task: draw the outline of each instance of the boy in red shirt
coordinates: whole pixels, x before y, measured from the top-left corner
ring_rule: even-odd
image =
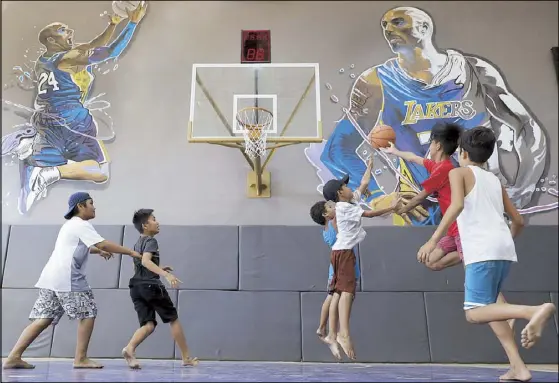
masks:
[[[448,174],[455,167],[450,158],[457,148],[459,138],[462,130],[457,124],[436,124],[431,131],[429,151],[431,159],[427,159],[410,152],[401,152],[392,145],[382,150],[387,153],[393,154],[407,161],[413,162],[425,167],[429,174],[429,178],[422,183],[423,190],[414,197],[407,203],[402,204],[395,212],[400,215],[405,214],[423,202],[427,197],[436,193],[436,197],[443,216],[451,202],[451,192]],[[438,271],[461,263],[462,257],[462,250],[456,222],[453,222],[449,228],[446,236],[439,241],[437,247],[426,259],[422,258],[417,260],[433,270]]]

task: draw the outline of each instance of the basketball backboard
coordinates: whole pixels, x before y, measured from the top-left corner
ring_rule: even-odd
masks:
[[[322,128],[320,104],[319,65],[302,63],[280,63],[276,64],[193,64],[192,74],[190,116],[188,130],[188,142],[209,143],[244,143],[243,128],[238,124],[236,116],[241,109],[248,107],[258,107],[267,109],[273,114],[273,120],[268,130],[267,139],[268,143],[305,143],[322,141]]]

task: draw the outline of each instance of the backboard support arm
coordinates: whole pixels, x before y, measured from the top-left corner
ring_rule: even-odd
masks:
[[[315,81],[315,75],[314,72],[308,84],[288,119],[279,136],[281,137],[284,136],[292,121],[309,92],[311,88]],[[269,162],[273,156],[277,147],[271,148],[271,150],[263,164],[262,169],[264,170]]]
[[[230,136],[234,136],[232,127],[229,124],[227,120],[222,113],[213,98],[209,93],[202,81],[196,72],[196,81],[202,90],[204,94],[210,103],[212,107],[217,114],[222,123],[230,135]],[[236,146],[229,145],[223,145],[224,143],[221,143],[223,146],[235,147],[239,149],[253,171],[254,171],[254,166],[250,158],[244,151],[240,144],[236,144]]]

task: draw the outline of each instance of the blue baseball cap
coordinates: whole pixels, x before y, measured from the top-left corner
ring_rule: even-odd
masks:
[[[68,202],[68,210],[64,217],[67,220],[72,218],[74,209],[78,204],[88,200],[88,199],[92,199],[90,195],[88,193],[84,192],[76,192],[69,197]]]
[[[347,185],[349,181],[349,175],[345,175],[340,179],[332,179],[327,182],[323,187],[323,196],[326,201],[337,201],[337,192],[341,189],[343,185]]]

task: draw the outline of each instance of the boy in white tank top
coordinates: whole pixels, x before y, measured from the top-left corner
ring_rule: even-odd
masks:
[[[418,252],[418,256],[423,256],[433,251],[440,239],[453,221],[457,221],[462,244],[465,269],[465,291],[464,308],[467,320],[471,323],[488,323],[504,348],[510,363],[510,370],[499,378],[503,380],[529,381],[532,375],[521,358],[514,339],[513,331],[506,321],[513,319],[524,319],[530,321],[522,331],[521,343],[524,348],[532,348],[541,336],[544,325],[555,313],[555,306],[551,303],[546,303],[539,306],[526,306],[497,302],[497,298],[512,263],[517,261],[513,238],[518,235],[523,226],[523,220],[509,198],[497,177],[482,168],[494,152],[496,137],[490,129],[483,127],[478,127],[462,133],[459,143],[459,159],[460,167],[450,171],[449,176],[452,194],[451,203],[437,229],[431,238]],[[505,211],[512,221],[510,230],[504,217]]]

